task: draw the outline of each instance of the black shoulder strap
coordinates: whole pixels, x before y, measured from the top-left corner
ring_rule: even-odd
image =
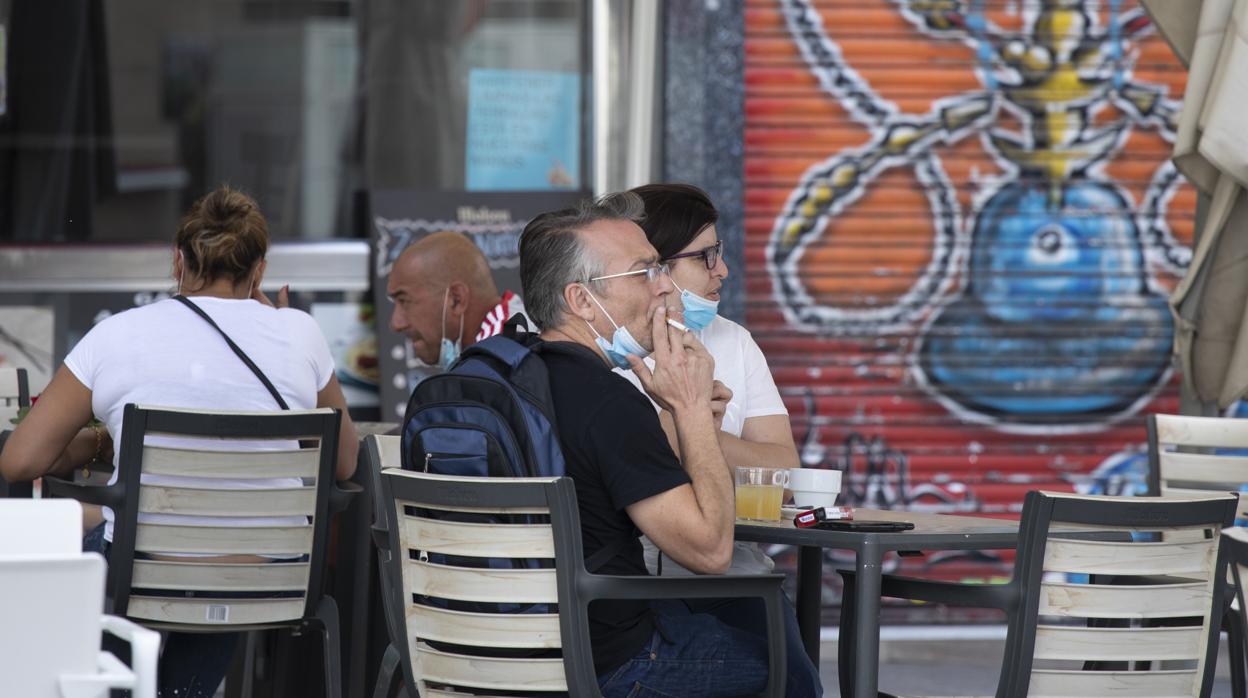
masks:
[[[219,333],[231,349],[256,376],[263,384],[283,411],[290,409],[287,403],[269,380],[258,367],[211,318],[205,311],[181,294],[172,297],[196,313]]]
[[[643,535],[640,529],[635,526],[633,526],[631,538],[619,538],[600,549],[588,557],[584,560],[587,572],[594,573],[623,550],[629,544],[630,540],[635,540]]]
[[[499,334],[508,338],[519,341],[518,336],[524,334],[537,334],[529,331],[530,323],[523,313],[516,313],[505,321],[501,329]]]
[[[594,573],[624,549],[628,542],[628,539],[620,538],[598,550],[593,554],[584,559],[586,570],[591,573]]]

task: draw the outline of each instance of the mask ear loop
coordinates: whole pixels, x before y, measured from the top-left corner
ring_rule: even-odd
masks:
[[[589,290],[587,286],[581,285],[585,289],[591,299],[604,314],[616,329],[618,330],[619,326],[613,319],[609,313],[596,298],[593,293]],[[601,336],[593,326],[587,320],[587,323],[597,336]]]
[[[440,327],[439,358],[439,363],[441,359],[441,353],[444,347],[443,340],[445,340],[445,320],[447,304],[447,300],[449,299],[449,284],[444,293],[444,301],[441,318]]]
[[[456,340],[456,344],[461,344],[462,340],[464,325],[464,315],[462,312],[461,315],[459,329],[458,334]],[[449,286],[447,290],[449,294]],[[445,311],[445,305],[444,307],[444,313]]]

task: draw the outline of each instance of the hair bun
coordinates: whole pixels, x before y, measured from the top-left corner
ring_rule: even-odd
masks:
[[[236,284],[243,283],[254,275],[254,269],[267,253],[268,237],[267,224],[256,203],[250,196],[228,186],[221,186],[196,201],[183,219],[175,238],[175,244],[183,253],[187,272],[205,285],[218,278],[228,277]]]
[[[202,202],[202,213],[204,228],[220,233],[227,233],[256,209],[253,199],[244,194],[227,186],[223,186],[205,196]]]

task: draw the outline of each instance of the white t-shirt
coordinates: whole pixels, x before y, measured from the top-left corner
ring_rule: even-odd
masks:
[[[788,414],[761,349],[744,327],[719,315],[710,324],[697,334],[715,361],[714,378],[727,386],[734,393],[726,409],[721,429],[740,438],[746,418]],[[736,542],[729,574],[753,574],[771,572],[775,563],[753,543]],[[646,565],[652,574],[657,574],[660,550],[644,535],[642,540]],[[693,574],[665,555],[662,564],[663,575]],[[613,369],[641,390],[641,383],[632,370]],[[654,360],[648,357],[644,361],[648,367],[653,368]]]
[[[278,411],[280,407],[254,373],[232,351],[217,331],[191,310],[175,300],[168,299],[111,316],[98,324],[71,350],[64,365],[92,392],[92,412],[104,422],[115,444],[121,444],[124,407],[129,403],[150,406],[238,411]],[[328,345],[315,321],[301,310],[272,308],[256,301],[197,296],[190,300],[203,309],[264,373],[293,410],[315,408],[318,394],[333,376],[334,366]],[[140,514],[139,521],[189,525],[303,525],[305,517],[229,518]],[[208,480],[190,477],[144,476],[145,483],[190,487],[203,486],[255,489],[298,486],[300,479]],[[221,448],[281,449],[295,447],[294,442],[231,442]],[[148,444],[210,448],[204,441],[148,436]],[[105,539],[112,541],[112,511],[105,508]],[[114,466],[120,449],[115,447]],[[118,478],[115,470],[110,483]]]

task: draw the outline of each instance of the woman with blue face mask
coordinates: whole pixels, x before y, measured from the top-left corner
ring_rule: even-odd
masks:
[[[719,444],[730,471],[739,466],[800,467],[788,415],[762,352],[745,327],[719,315],[720,290],[729,272],[715,225],[719,215],[703,190],[685,184],[651,184],[632,189],[645,203],[645,218],[639,222],[663,262],[668,264],[675,291],[667,296],[669,314],[696,333],[715,361],[714,378],[728,390],[716,386],[720,401],[715,415],[722,418]],[[786,686],[788,696],[822,696],[817,670],[805,654],[797,629],[795,614],[790,606],[786,614],[789,671]],[[757,599],[688,601],[691,612],[714,614],[727,624],[764,633],[765,615]],[[754,543],[736,542],[729,574],[769,573],[775,565]],[[646,563],[652,574],[667,575],[692,574],[658,550],[647,538],[642,537]],[[672,444],[676,443],[672,417],[660,410],[660,420]],[[631,369],[618,372],[641,388]]]

